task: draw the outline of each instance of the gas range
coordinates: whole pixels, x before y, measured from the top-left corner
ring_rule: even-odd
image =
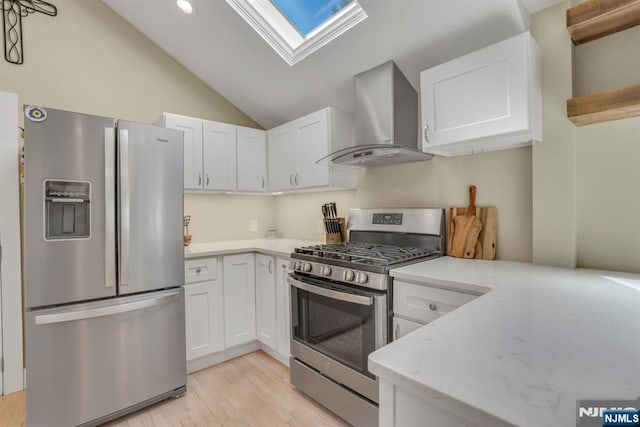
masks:
[[[291,295],[291,352],[290,367],[291,383],[299,389],[355,426],[378,426],[378,383],[376,377],[368,371],[367,359],[369,354],[390,342],[392,296],[392,280],[389,269],[442,256],[446,246],[444,209],[364,209],[349,211],[348,225],[349,243],[321,244],[297,248],[291,255],[290,269],[294,271],[287,278]]]

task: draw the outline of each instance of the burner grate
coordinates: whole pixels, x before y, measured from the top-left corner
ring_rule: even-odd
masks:
[[[299,253],[322,258],[334,259],[351,262],[358,264],[365,264],[381,266],[387,266],[402,262],[425,257],[433,255],[438,253],[438,251],[415,247],[407,247],[369,243],[357,242],[348,242],[337,244],[322,244],[297,248],[295,251]]]

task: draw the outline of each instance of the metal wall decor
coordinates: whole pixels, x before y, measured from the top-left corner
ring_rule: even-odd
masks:
[[[52,16],[57,16],[57,8],[53,4],[40,0],[0,0],[3,16],[3,26],[4,56],[7,61],[14,64],[22,64],[24,60],[23,49],[23,42],[22,19],[30,14],[37,12]]]

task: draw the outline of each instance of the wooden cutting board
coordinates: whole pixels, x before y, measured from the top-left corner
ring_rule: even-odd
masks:
[[[497,207],[476,207],[476,215],[480,220],[482,224],[482,228],[478,237],[475,249],[474,259],[495,260],[496,256],[497,232]],[[453,240],[454,225],[453,218],[458,215],[466,215],[468,211],[468,207],[452,207],[450,210],[447,242],[448,242],[447,254],[451,257],[451,247]]]

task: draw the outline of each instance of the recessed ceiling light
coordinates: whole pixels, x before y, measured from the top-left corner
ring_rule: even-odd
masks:
[[[187,14],[191,14],[193,12],[193,8],[189,1],[185,0],[177,0],[176,3],[179,8],[185,13]]]

